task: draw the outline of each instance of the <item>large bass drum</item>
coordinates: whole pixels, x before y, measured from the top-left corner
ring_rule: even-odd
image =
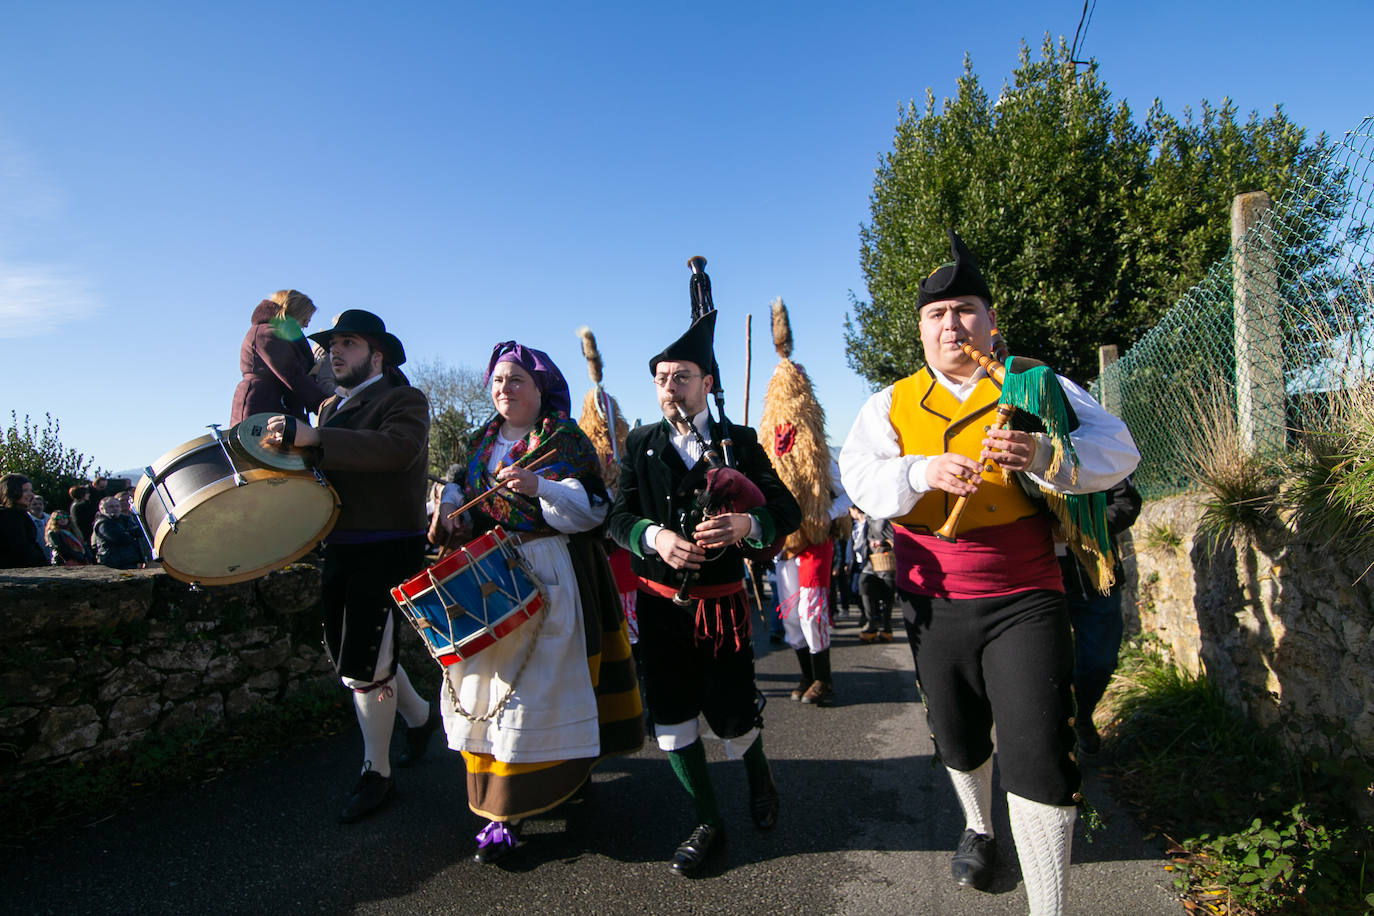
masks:
[[[296,560],[314,548],[331,530],[339,513],[338,495],[319,472],[309,468],[299,452],[274,450],[260,445],[269,413],[247,417],[236,426],[191,440],[162,456],[144,471],[135,493],[135,507],[155,553],[167,573],[186,583],[209,585],[233,584],[257,578]]]

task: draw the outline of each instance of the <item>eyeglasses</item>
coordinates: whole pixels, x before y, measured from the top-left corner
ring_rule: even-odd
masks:
[[[687,372],[688,371],[681,371],[668,375],[656,375],[653,380],[655,385],[660,388],[667,388],[670,382],[677,386],[684,386],[695,378],[701,377],[701,375]]]

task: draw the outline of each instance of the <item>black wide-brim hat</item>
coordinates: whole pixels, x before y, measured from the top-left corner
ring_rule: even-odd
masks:
[[[397,337],[387,331],[383,320],[378,316],[368,311],[359,309],[349,309],[341,313],[337,318],[332,328],[308,335],[309,339],[314,341],[327,350],[330,345],[330,340],[334,334],[353,334],[370,339],[381,349],[389,366],[399,366],[404,363],[406,358],[402,343]]]
[[[941,265],[918,284],[917,310],[929,302],[952,299],[962,296],[980,296],[991,308],[992,300],[989,288],[979,268],[977,260],[953,229],[948,229],[952,260]]]
[[[703,315],[694,322],[688,330],[661,352],[650,359],[649,366],[651,375],[656,373],[657,365],[663,361],[691,362],[698,366],[703,373],[715,374],[715,363],[713,341],[717,313],[714,310]]]

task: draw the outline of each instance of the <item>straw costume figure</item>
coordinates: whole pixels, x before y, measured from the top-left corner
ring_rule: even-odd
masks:
[[[791,359],[793,340],[787,308],[779,297],[772,302],[772,337],[780,360],[767,385],[759,436],[780,479],[793,494],[802,510],[801,526],[787,537],[776,564],[780,616],[783,620],[786,643],[796,652],[802,678],[790,697],[807,704],[826,705],[833,692],[830,658],[830,624],[829,599],[835,528],[847,537],[850,501],[839,484],[840,474],[826,443],[823,412],[806,371]]]

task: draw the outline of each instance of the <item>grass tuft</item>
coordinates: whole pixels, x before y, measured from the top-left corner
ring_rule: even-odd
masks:
[[[1136,535],[1136,541],[1141,549],[1172,553],[1180,551],[1183,545],[1183,537],[1169,524],[1156,522],[1148,525],[1142,534]]]
[[[1374,826],[1352,820],[1346,803],[1355,787],[1368,785],[1369,769],[1355,757],[1332,760],[1296,757],[1272,734],[1234,711],[1207,678],[1188,675],[1164,660],[1152,640],[1128,644],[1102,707],[1113,719],[1105,731],[1106,773],[1122,798],[1151,829],[1169,838],[1178,888],[1189,910],[1235,916],[1278,913],[1363,913],[1374,904]]]
[[[1235,407],[1224,387],[1214,386],[1193,395],[1191,409],[1184,410],[1182,422],[1187,431],[1179,458],[1188,474],[1204,490],[1203,511],[1198,524],[1199,533],[1213,540],[1239,535],[1252,540],[1269,540],[1278,530],[1278,501],[1280,477],[1274,456],[1246,452],[1243,448]]]

